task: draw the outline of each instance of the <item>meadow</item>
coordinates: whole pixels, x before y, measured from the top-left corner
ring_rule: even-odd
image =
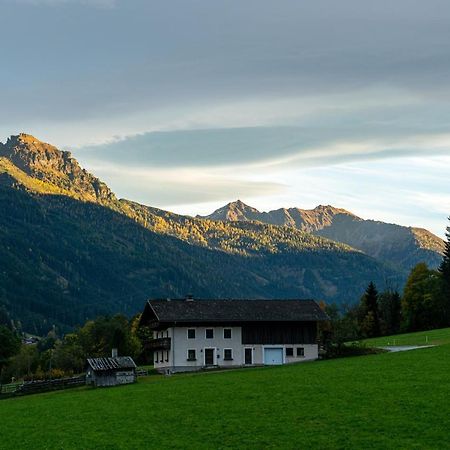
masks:
[[[169,377],[154,375],[139,379],[138,384],[112,388],[83,388],[9,399],[0,401],[0,448],[5,449],[70,449],[209,448],[214,449],[237,448],[353,448],[438,449],[448,445],[450,425],[450,345],[399,353],[388,353],[278,367],[247,369],[210,373],[176,375]]]
[[[442,329],[438,329],[425,331],[387,336],[364,340],[363,342],[368,346],[393,346],[412,345],[416,346],[437,345],[450,344],[450,328],[444,328]]]

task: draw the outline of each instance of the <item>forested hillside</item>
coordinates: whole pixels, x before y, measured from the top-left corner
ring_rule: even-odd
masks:
[[[424,262],[433,267],[437,267],[441,261],[444,244],[442,240],[427,230],[420,228],[408,227],[371,220],[365,220],[344,209],[321,205],[311,210],[306,210],[298,208],[283,208],[263,213],[239,200],[228,204],[203,218],[213,220],[230,222],[241,221],[257,221],[270,224],[290,227],[347,244],[389,265],[397,270],[407,272],[420,262]]]
[[[354,302],[371,279],[383,286],[386,282],[401,284],[403,275],[387,268],[373,259],[345,245],[290,228],[254,223],[225,223],[184,217],[116,198],[106,185],[82,169],[72,157],[27,135],[20,135],[9,140],[0,150],[0,300],[27,331],[43,333],[54,324],[63,329],[67,329],[97,315],[120,312],[131,314],[141,310],[146,298],[154,296],[162,297],[179,296],[191,293],[197,297],[276,298],[309,297],[344,303]]]

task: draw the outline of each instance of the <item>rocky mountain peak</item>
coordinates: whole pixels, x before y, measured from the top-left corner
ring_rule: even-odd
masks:
[[[240,200],[229,203],[223,207],[216,210],[210,215],[206,217],[197,216],[200,218],[207,218],[212,220],[233,221],[238,221],[259,220],[258,218],[261,213],[256,209],[246,204]]]
[[[30,134],[21,133],[10,137],[5,144],[0,144],[0,156],[9,160],[19,169],[32,177],[51,184],[86,200],[106,203],[116,198],[107,186],[80,166],[77,160],[67,151],[62,151],[52,145],[41,141]]]

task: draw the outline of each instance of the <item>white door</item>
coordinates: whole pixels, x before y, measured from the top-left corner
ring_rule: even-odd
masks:
[[[283,364],[283,348],[265,348],[264,351],[264,364],[267,365],[279,365]]]

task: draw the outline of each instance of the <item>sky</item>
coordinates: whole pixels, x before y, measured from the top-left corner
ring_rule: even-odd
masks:
[[[322,203],[344,208],[362,217],[427,228],[443,237],[450,210],[450,4],[447,0],[339,0],[238,0],[0,0],[0,140],[4,142],[9,135],[24,131],[73,153],[82,165],[108,183],[118,196],[185,214],[206,214],[237,198],[261,210],[291,207],[312,208]]]

